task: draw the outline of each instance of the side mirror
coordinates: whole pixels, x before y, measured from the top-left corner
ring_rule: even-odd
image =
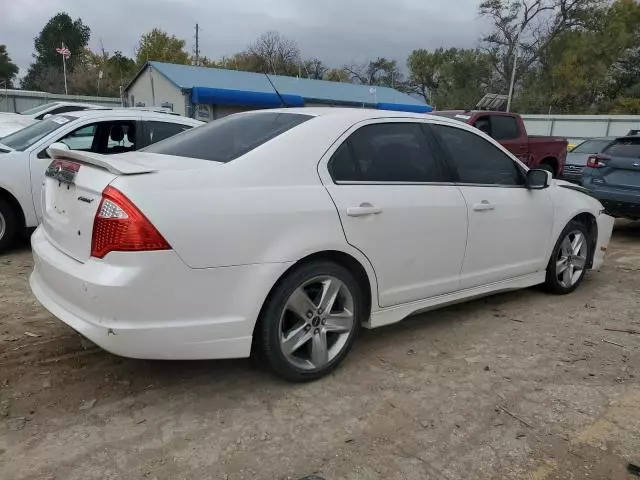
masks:
[[[550,184],[552,180],[552,175],[549,171],[541,169],[533,169],[526,172],[526,185],[527,189],[534,190],[541,190],[547,188]]]
[[[47,154],[50,158],[54,158],[51,152],[51,149],[62,150],[70,150],[70,148],[64,143],[60,142],[56,142],[52,144],[46,149]]]

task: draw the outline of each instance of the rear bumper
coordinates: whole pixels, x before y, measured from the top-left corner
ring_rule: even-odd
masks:
[[[57,249],[39,227],[32,237],[32,243],[35,267],[30,277],[30,286],[38,301],[55,316],[75,330],[109,352],[126,357],[150,359],[206,359],[249,357],[254,326],[263,302],[271,287],[286,269],[289,264],[273,264],[204,269],[192,269],[185,265],[173,251],[133,253],[110,253],[104,261],[91,258],[85,263],[78,262]]]
[[[583,185],[589,189],[589,194],[600,201],[608,214],[617,217],[640,219],[640,192],[632,192],[610,188],[593,188],[593,184]]]

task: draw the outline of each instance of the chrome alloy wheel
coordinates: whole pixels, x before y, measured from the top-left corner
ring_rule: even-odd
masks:
[[[570,288],[578,282],[586,266],[588,249],[587,240],[582,232],[575,230],[568,233],[563,240],[560,247],[556,261],[556,277],[561,286],[565,288]]]
[[[354,302],[353,295],[342,281],[332,276],[318,276],[306,281],[293,292],[287,301],[280,317],[279,328],[280,348],[285,358],[294,366],[302,370],[314,370],[322,368],[332,361],[345,347],[354,328]]]

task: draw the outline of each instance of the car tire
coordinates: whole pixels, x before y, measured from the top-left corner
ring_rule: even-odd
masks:
[[[338,366],[347,355],[358,335],[363,319],[363,295],[359,285],[349,270],[336,263],[328,261],[318,261],[300,265],[289,272],[274,288],[263,308],[256,331],[259,352],[273,372],[288,381],[297,382],[311,381],[326,375]]]
[[[571,293],[578,287],[585,277],[589,261],[592,257],[593,242],[587,229],[583,223],[573,220],[564,228],[555,245],[547,267],[545,286],[549,292],[560,295]]]
[[[2,253],[12,246],[15,240],[18,230],[18,222],[16,213],[10,205],[4,200],[0,198],[0,253]]]
[[[556,173],[554,167],[548,164],[542,164],[537,168],[544,170],[545,170],[551,173],[553,178],[557,177],[556,176]]]

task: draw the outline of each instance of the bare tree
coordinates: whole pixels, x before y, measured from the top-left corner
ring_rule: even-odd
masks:
[[[290,75],[296,74],[300,64],[300,51],[295,41],[289,39],[276,31],[268,31],[259,36],[248,48],[247,53],[253,57],[258,63],[260,71],[267,73]]]
[[[484,0],[479,7],[480,15],[492,20],[493,31],[483,39],[485,50],[491,54],[494,67],[503,87],[507,86],[512,73],[514,57],[518,55],[518,66],[515,78],[520,78],[540,57],[552,41],[564,32],[582,26],[589,13],[604,6],[608,0]]]
[[[383,57],[380,57],[375,60],[362,64],[348,64],[342,67],[348,72],[353,82],[367,85],[371,85],[395,87],[402,84],[403,77],[397,66],[397,62]]]
[[[303,62],[301,68],[301,74],[307,78],[313,79],[320,80],[324,78],[329,69],[322,61],[316,58],[312,58]]]

